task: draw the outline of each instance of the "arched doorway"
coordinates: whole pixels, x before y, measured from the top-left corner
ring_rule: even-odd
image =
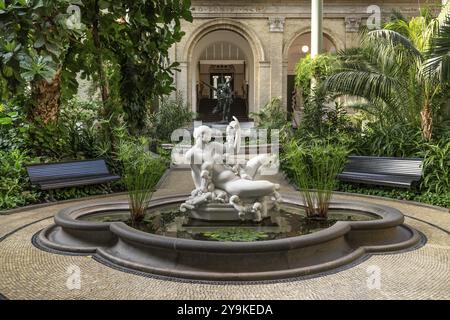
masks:
[[[214,89],[221,81],[229,80],[231,85],[234,96],[233,103],[231,107],[233,115],[237,116],[242,121],[248,121],[248,116],[254,104],[255,88],[254,84],[255,76],[255,61],[252,49],[246,38],[234,30],[217,29],[209,32],[200,38],[193,49],[191,59],[189,62],[190,67],[192,95],[191,96],[192,108],[197,114],[198,120],[207,121],[216,121],[220,120],[220,115],[214,115],[212,112],[217,104],[217,97]]]
[[[288,49],[287,56],[287,110],[290,115],[293,111],[294,98],[295,84],[295,69],[298,62],[309,54],[310,54],[311,37],[311,33],[307,32],[299,35],[294,39]],[[323,36],[323,52],[334,53],[337,49],[336,45],[332,39],[328,34],[324,33]]]

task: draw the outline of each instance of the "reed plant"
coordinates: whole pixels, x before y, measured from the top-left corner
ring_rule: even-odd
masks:
[[[145,151],[146,141],[141,139],[139,143],[131,142],[124,142],[120,144],[118,153],[123,165],[123,176],[122,180],[128,191],[128,196],[130,211],[131,225],[136,226],[144,219],[146,210],[157,183],[166,169],[165,161],[157,155]]]
[[[293,179],[301,194],[304,200],[306,213],[308,218],[321,219],[326,219],[333,190],[336,186],[337,182],[337,175],[342,171],[347,159],[348,152],[345,147],[325,141],[319,140],[307,143],[305,142],[301,143],[293,139],[287,144],[286,159],[293,175]]]

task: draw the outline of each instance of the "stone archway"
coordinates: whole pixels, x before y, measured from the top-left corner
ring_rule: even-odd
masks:
[[[306,56],[310,51],[310,45],[311,41],[310,36],[311,33],[309,28],[305,28],[295,33],[289,40],[283,49],[283,62],[286,85],[286,102],[288,114],[294,111],[292,106],[293,100],[292,94],[295,89],[294,85],[295,79],[295,66],[299,60]],[[344,43],[335,36],[331,30],[324,28],[323,37],[324,41],[323,46],[323,52],[335,52],[342,49],[345,47]]]
[[[265,61],[265,53],[261,42],[255,33],[245,25],[235,20],[229,19],[215,19],[207,22],[200,26],[190,37],[187,41],[187,45],[182,54],[181,75],[184,79],[186,85],[183,89],[187,95],[187,101],[191,106],[193,112],[197,112],[197,91],[198,71],[201,53],[210,45],[220,40],[231,44],[240,48],[245,55],[246,67],[246,73],[248,84],[248,112],[253,112],[257,110],[261,100],[260,80],[261,66]],[[264,69],[263,72],[268,72]]]
[[[297,39],[299,37],[303,35],[311,32],[311,28],[309,27],[305,27],[307,28],[302,28],[293,33],[293,34],[286,42],[286,44],[283,49],[283,60],[287,62],[288,60],[289,50]],[[341,37],[332,30],[328,28],[324,27],[323,32],[324,36],[328,38],[334,45],[337,51],[345,49],[345,45],[344,41],[341,40]]]

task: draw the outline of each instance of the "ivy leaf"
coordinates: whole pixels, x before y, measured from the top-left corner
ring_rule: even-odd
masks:
[[[33,8],[33,9],[37,9],[43,7],[44,5],[43,1],[42,0],[38,0],[38,1],[34,7]]]
[[[36,78],[42,78],[48,82],[51,82],[56,72],[53,60],[48,56],[37,56],[35,57],[25,56],[23,60],[20,61],[20,67],[25,70],[25,71],[20,74],[22,78],[26,81],[32,81]]]
[[[109,2],[104,0],[100,0],[98,3],[100,10],[108,9],[110,7],[110,3]]]
[[[16,0],[16,5],[18,4],[23,7],[27,6],[28,3],[27,2],[29,1],[25,0]]]
[[[20,74],[22,78],[26,81],[30,82],[33,81],[34,78],[36,74],[34,73],[36,72],[30,71],[25,71],[27,72],[23,72]]]
[[[11,122],[13,122],[11,118],[7,117],[3,117],[1,118],[0,119],[0,125],[8,125],[13,123]]]
[[[43,45],[44,47],[45,41],[45,40],[43,36],[39,36],[37,40],[35,41],[34,45],[35,49],[36,47],[37,49],[42,47]]]
[[[14,54],[13,52],[9,52],[1,55],[3,62],[3,63],[7,64],[5,63],[8,63],[13,56]]]
[[[61,48],[60,48],[55,44],[48,42],[45,44],[45,48],[51,53],[56,56],[58,56],[62,53]]]
[[[5,77],[9,77],[13,76],[14,72],[13,68],[9,66],[5,65],[3,65],[2,72]]]

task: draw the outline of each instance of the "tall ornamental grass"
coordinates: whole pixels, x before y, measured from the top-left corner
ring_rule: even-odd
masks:
[[[337,176],[343,169],[346,162],[348,151],[344,147],[321,141],[320,140],[308,143],[302,143],[292,140],[287,145],[286,159],[293,175],[294,181],[304,199],[306,213],[308,218],[313,218],[326,219],[333,190],[336,186],[337,180]]]
[[[119,157],[123,165],[123,181],[128,191],[128,195],[131,219],[131,223],[134,227],[141,222],[144,218],[147,205],[151,198],[157,183],[166,169],[165,161],[160,157],[154,154],[145,151],[145,146],[148,142],[141,139],[141,143],[125,142],[120,144],[119,151]]]

